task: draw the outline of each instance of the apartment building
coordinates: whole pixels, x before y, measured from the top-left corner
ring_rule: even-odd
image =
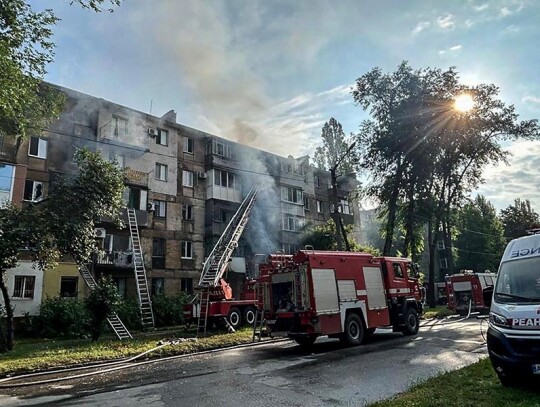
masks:
[[[58,87],[67,97],[66,107],[60,117],[40,136],[31,137],[27,146],[21,146],[18,154],[0,168],[0,199],[8,197],[13,202],[44,199],[52,176],[77,171],[72,156],[78,148],[86,147],[101,152],[102,156],[125,169],[125,197],[124,223],[129,226],[128,208],[135,212],[148,284],[153,294],[163,293],[169,295],[181,292],[191,293],[197,284],[203,263],[249,190],[257,186],[259,193],[249,223],[230,263],[229,279],[233,288],[245,278],[246,273],[256,274],[256,254],[266,254],[280,250],[290,255],[300,248],[302,233],[306,225],[324,223],[330,218],[331,204],[330,174],[309,165],[309,157],[283,157],[237,143],[178,123],[174,110],[158,117],[72,90]],[[134,269],[134,248],[129,228],[119,229],[104,220],[95,230],[103,251],[95,260],[91,270],[94,275],[110,275],[116,282],[122,295],[127,298],[137,298]],[[345,223],[357,222],[355,207],[347,197],[356,186],[354,175],[339,178],[340,207]],[[0,144],[0,158],[10,156],[11,146]],[[66,271],[57,275],[73,286],[73,276]],[[51,293],[53,282],[43,278],[43,292]],[[78,280],[77,289],[79,293],[84,283]]]

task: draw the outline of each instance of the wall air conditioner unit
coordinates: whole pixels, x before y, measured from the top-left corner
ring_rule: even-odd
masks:
[[[95,228],[94,230],[94,234],[96,238],[103,239],[104,239],[106,235],[106,231],[105,228]]]
[[[205,179],[207,178],[207,174],[204,172],[197,172],[197,174],[198,178]]]
[[[157,133],[156,129],[152,128],[148,128],[148,135],[151,137],[156,137]]]
[[[151,212],[155,211],[155,203],[153,202],[148,202],[147,207],[147,212]]]

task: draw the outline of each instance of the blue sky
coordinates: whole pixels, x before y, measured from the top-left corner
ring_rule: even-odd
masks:
[[[54,11],[62,19],[55,29],[56,59],[48,68],[47,80],[137,109],[159,115],[174,108],[181,123],[279,154],[299,156],[312,153],[320,138],[320,128],[332,116],[342,123],[347,133],[356,132],[366,114],[354,104],[349,89],[355,79],[376,66],[391,72],[404,59],[415,68],[456,66],[465,84],[494,83],[501,88],[501,96],[506,103],[515,105],[522,118],[540,118],[540,54],[537,49],[540,38],[540,2],[534,0],[374,1],[369,0],[307,1],[229,0],[222,1],[172,0],[127,0],[113,13],[96,14],[70,5],[68,0],[56,1]],[[509,166],[488,169],[485,174],[486,184],[480,189],[498,209],[508,206],[516,197],[529,198],[540,212],[539,180],[540,142],[508,144],[508,149],[514,154]],[[30,3],[38,10],[45,2],[35,0]]]

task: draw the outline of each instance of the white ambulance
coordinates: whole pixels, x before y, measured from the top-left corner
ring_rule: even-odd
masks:
[[[508,245],[503,255],[499,269],[490,311],[488,335],[487,340],[488,350],[491,362],[502,384],[507,386],[535,377],[540,378],[540,233],[512,240]]]

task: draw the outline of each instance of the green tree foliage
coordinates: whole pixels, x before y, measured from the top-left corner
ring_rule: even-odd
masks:
[[[184,323],[184,306],[187,302],[187,297],[183,294],[172,296],[168,296],[162,294],[153,296],[152,303],[156,325],[158,327],[180,325]]]
[[[321,136],[323,144],[315,149],[314,160],[319,168],[329,171],[331,176],[332,196],[332,203],[333,209],[331,213],[331,217],[337,226],[335,230],[335,236],[338,250],[342,250],[344,242],[346,250],[351,250],[346,237],[346,231],[339,211],[338,202],[338,178],[345,174],[350,174],[355,170],[357,159],[354,149],[354,143],[349,145],[341,125],[336,119],[330,117],[330,120],[323,125]]]
[[[452,228],[451,213],[482,180],[482,171],[487,165],[504,161],[506,154],[500,145],[502,141],[512,139],[530,139],[539,137],[537,120],[519,121],[513,105],[507,106],[498,97],[499,89],[493,85],[466,86],[459,83],[459,77],[454,67],[447,70],[431,69],[414,70],[404,61],[394,73],[386,74],[376,68],[357,79],[353,95],[355,101],[362,107],[370,112],[371,118],[363,123],[358,138],[359,153],[362,166],[370,177],[367,193],[388,208],[385,236],[386,240],[383,253],[390,254],[394,241],[394,231],[400,215],[403,219],[406,234],[407,248],[416,247],[412,242],[416,225],[420,222],[427,224],[430,261],[429,272],[430,288],[434,282],[435,259],[434,250],[438,232],[442,228],[448,236]],[[455,97],[467,93],[474,101],[474,108],[467,112],[459,112],[454,107]],[[418,205],[421,201],[426,216],[418,216]],[[427,293],[430,304],[434,303],[433,289]],[[405,209],[399,214],[400,205]]]
[[[98,282],[98,286],[92,290],[85,302],[90,316],[90,328],[92,341],[97,341],[99,338],[105,326],[105,323],[109,315],[115,312],[120,304],[121,298],[117,288],[112,279],[101,277]]]
[[[302,246],[308,245],[311,246],[316,250],[337,250],[338,248],[335,236],[335,223],[329,219],[326,224],[318,226],[311,227],[306,230],[302,238]],[[370,253],[374,255],[380,255],[380,250],[370,245],[361,245],[356,242],[352,236],[352,225],[347,225],[345,228],[347,234],[347,238],[351,251],[358,252]]]
[[[515,200],[513,205],[510,205],[506,208],[501,210],[500,216],[504,227],[504,235],[509,240],[527,235],[527,230],[532,228],[540,226],[540,220],[539,216],[532,207],[529,199],[523,200],[519,199]]]
[[[458,233],[455,243],[455,248],[458,253],[458,258],[456,264],[457,270],[466,269],[473,270],[477,272],[482,272],[486,270],[496,271],[506,244],[503,234],[503,227],[494,207],[484,196],[479,195],[473,201],[466,204],[462,209],[458,211],[456,225]]]
[[[13,312],[9,295],[4,281],[7,270],[16,266],[19,260],[20,250],[25,244],[34,249],[30,252],[38,267],[43,270],[53,266],[60,256],[67,255],[72,256],[79,266],[89,262],[97,250],[94,234],[94,224],[105,217],[121,226],[120,210],[124,207],[123,198],[123,171],[101,157],[99,153],[81,149],[75,155],[75,160],[78,166],[78,172],[75,176],[67,178],[57,178],[51,182],[48,198],[37,204],[31,204],[21,209],[11,205],[0,208],[0,287],[6,307],[7,320],[6,349],[11,350],[13,346]]]
[[[89,313],[83,303],[76,298],[71,298],[55,297],[45,299],[40,307],[40,312],[39,316],[35,317],[35,330],[39,337],[52,338],[60,337],[65,338],[81,338],[87,335],[89,324]]]

